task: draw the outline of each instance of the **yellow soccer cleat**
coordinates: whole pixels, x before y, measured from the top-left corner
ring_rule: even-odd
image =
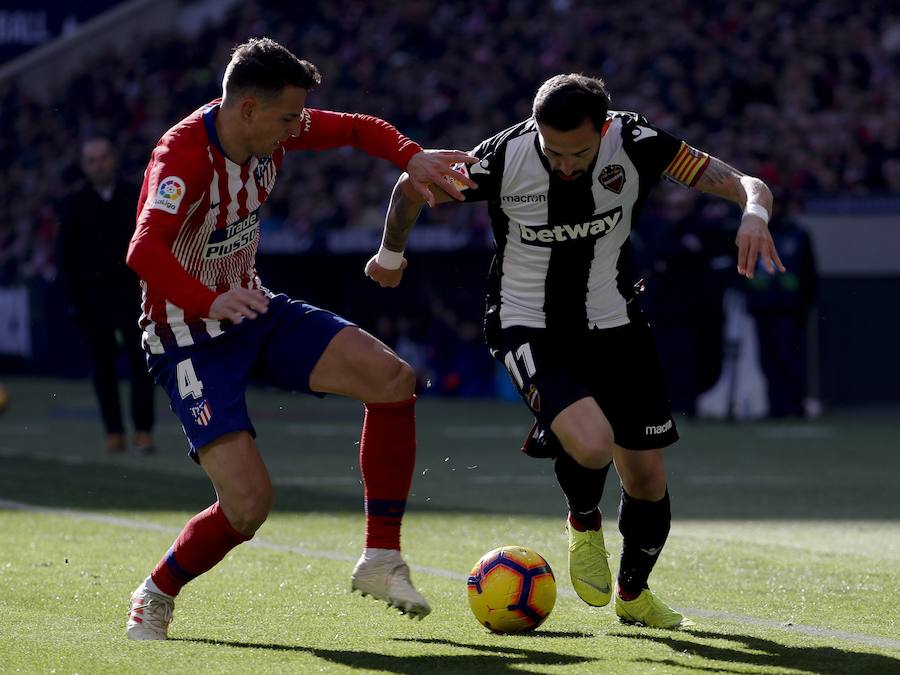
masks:
[[[566,527],[568,535],[568,557],[570,578],[574,589],[579,597],[587,604],[597,607],[605,606],[610,602],[612,593],[612,579],[607,559],[609,555],[605,547],[602,530],[577,531],[567,520]]]
[[[617,593],[615,607],[616,613],[622,623],[641,625],[652,628],[678,629],[693,626],[693,622],[668,606],[653,594],[649,588],[645,588],[637,598],[629,601],[623,600]]]

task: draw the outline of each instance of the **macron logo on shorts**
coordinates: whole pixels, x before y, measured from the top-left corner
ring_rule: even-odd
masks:
[[[645,433],[648,435],[657,435],[662,434],[672,429],[673,425],[673,421],[670,419],[665,424],[661,425],[647,425],[645,428]]]
[[[177,213],[180,203],[186,192],[186,187],[184,182],[179,176],[168,176],[161,180],[155,196],[154,197],[150,208],[154,208],[174,214]]]

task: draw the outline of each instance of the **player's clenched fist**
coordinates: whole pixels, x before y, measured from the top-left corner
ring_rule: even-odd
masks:
[[[399,268],[395,269],[388,269],[377,263],[377,255],[371,258],[367,263],[365,269],[366,275],[382,287],[394,287],[398,286],[402,278],[403,272],[407,265],[406,258],[403,259]]]
[[[218,320],[228,320],[235,324],[239,323],[245,318],[253,319],[267,311],[269,302],[268,297],[259,289],[254,290],[242,288],[234,288],[218,296],[210,306],[209,317]]]

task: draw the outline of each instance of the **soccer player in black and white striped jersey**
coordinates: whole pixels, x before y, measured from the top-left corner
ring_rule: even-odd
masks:
[[[479,186],[464,193],[467,201],[487,200],[497,251],[489,272],[484,335],[493,355],[502,362],[537,421],[523,449],[529,455],[554,458],[556,474],[569,503],[569,570],[575,591],[588,605],[603,606],[612,598],[612,585],[598,507],[610,464],[614,461],[622,486],[619,525],[624,541],[616,587],[616,612],[622,621],[664,628],[684,627],[692,623],[649,591],[648,578],[666,540],[672,519],[662,449],[678,439],[652,334],[635,300],[628,236],[652,188],[662,177],[736,203],[744,211],[736,239],[739,273],[752,278],[758,263],[768,272],[784,271],[767,225],[773,197],[765,184],[654,126],[637,113],[609,111],[609,96],[602,80],[576,74],[558,75],[542,83],[534,99],[532,117],[480,143],[471,153],[481,160],[459,170]],[[393,191],[380,250],[367,264],[366,273],[383,287],[396,287],[406,266],[404,246],[424,201],[403,175]]]

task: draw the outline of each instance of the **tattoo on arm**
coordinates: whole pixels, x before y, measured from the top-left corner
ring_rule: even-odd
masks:
[[[694,187],[698,190],[734,201],[742,206],[746,201],[746,195],[742,185],[744,174],[726,163],[710,155],[710,163]]]
[[[747,175],[716,158],[711,156],[709,165],[694,187],[699,190],[732,201],[743,209],[749,203],[760,204],[770,212],[772,207],[772,199],[770,191],[763,181],[753,176]]]
[[[413,201],[407,197],[399,183],[394,190],[386,218],[383,240],[383,246],[390,250],[399,252],[404,251],[411,230],[418,217],[422,207],[422,203]]]
[[[744,174],[722,161],[714,157],[710,157],[710,163],[698,182],[697,187],[702,189],[701,185],[705,183],[717,186],[724,186],[736,179],[740,179]]]

